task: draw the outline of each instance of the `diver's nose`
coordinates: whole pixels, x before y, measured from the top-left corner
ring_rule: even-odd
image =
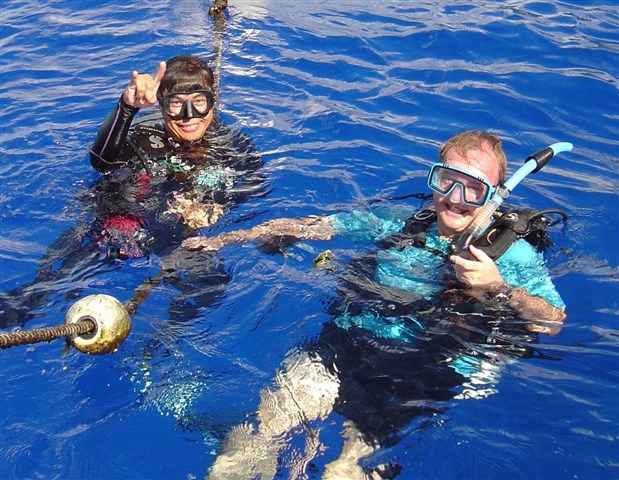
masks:
[[[464,193],[463,186],[459,183],[455,183],[452,188],[447,197],[450,202],[455,204],[459,204],[464,203]]]

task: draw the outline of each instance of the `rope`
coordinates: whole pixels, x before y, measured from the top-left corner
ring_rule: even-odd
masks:
[[[95,323],[92,319],[86,318],[75,323],[30,330],[21,330],[13,332],[0,334],[0,348],[3,349],[19,345],[29,344],[52,340],[60,337],[72,335],[82,335],[93,332],[97,328]]]
[[[227,7],[227,0],[214,0],[210,8],[208,13],[213,20],[214,25],[213,32],[213,44],[215,52],[215,70],[214,74],[215,80],[214,88],[215,92],[215,99],[216,103],[219,103],[219,95],[221,80],[221,69],[223,49],[223,40],[226,28],[226,21],[225,10]]]
[[[134,290],[134,293],[131,299],[125,303],[125,307],[129,315],[133,316],[137,309],[143,302],[148,296],[151,292],[153,288],[157,287],[161,282],[164,276],[163,272],[149,279],[144,282]]]
[[[223,13],[226,8],[227,8],[228,4],[228,0],[214,0],[208,12],[209,16],[214,17],[216,17]]]
[[[14,332],[4,333],[0,333],[0,349],[5,349],[15,346],[50,341],[62,337],[76,335],[83,335],[94,332],[97,327],[95,321],[89,318],[83,318],[77,322],[69,324],[65,324],[56,326],[30,330],[19,330]],[[132,297],[125,305],[125,307],[129,315],[133,315],[139,306],[148,296],[151,292],[153,288],[160,284],[164,275],[161,273],[146,281],[136,288]]]

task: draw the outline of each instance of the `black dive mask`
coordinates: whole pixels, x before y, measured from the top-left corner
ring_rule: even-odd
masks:
[[[173,120],[188,120],[194,118],[205,118],[214,106],[214,97],[211,89],[188,89],[188,91],[178,91],[169,93],[165,95],[160,99],[160,103],[165,114]]]

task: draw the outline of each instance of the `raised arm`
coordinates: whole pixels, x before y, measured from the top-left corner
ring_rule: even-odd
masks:
[[[95,169],[101,172],[108,172],[126,164],[124,152],[129,131],[132,121],[139,109],[156,104],[157,100],[156,94],[166,70],[166,63],[162,61],[153,77],[149,74],[140,74],[136,71],[132,72],[130,81],[114,109],[101,126],[93,146],[90,151],[91,163]]]
[[[258,240],[267,240],[279,237],[286,237],[298,240],[329,240],[335,233],[330,217],[309,216],[302,218],[283,218],[271,220],[246,230],[238,230],[211,237],[193,237],[183,241],[182,246],[191,250],[206,250],[215,251],[228,244],[235,243],[241,243]]]

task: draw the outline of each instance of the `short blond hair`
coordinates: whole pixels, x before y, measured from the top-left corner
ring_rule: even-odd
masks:
[[[448,150],[455,149],[458,154],[465,156],[468,151],[474,149],[489,151],[493,154],[497,162],[499,169],[499,184],[504,182],[507,170],[507,160],[500,138],[493,134],[478,130],[471,130],[457,134],[446,141],[442,146],[440,152],[440,161],[444,163]]]

